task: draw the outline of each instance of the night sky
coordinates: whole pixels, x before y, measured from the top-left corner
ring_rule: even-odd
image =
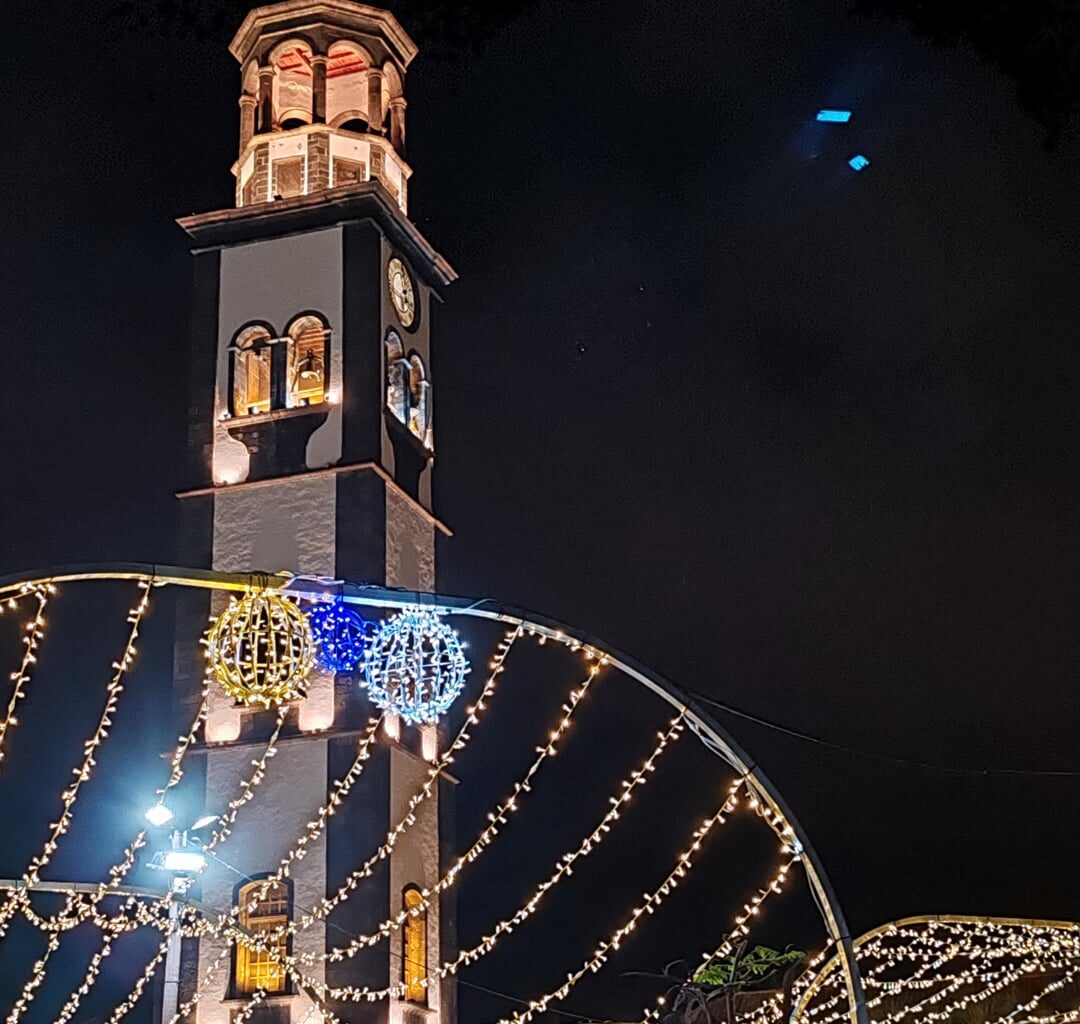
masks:
[[[541,2],[501,25],[477,48],[423,49],[408,74],[411,218],[460,273],[434,323],[433,382],[437,412],[436,512],[456,533],[440,550],[440,590],[527,606],[579,626],[689,687],[754,714],[852,748],[959,767],[1080,770],[1076,749],[1080,595],[1079,149],[1070,138],[1048,151],[1041,127],[1016,103],[1014,83],[964,49],[935,49],[898,26],[854,18],[827,0]],[[0,324],[7,340],[0,413],[4,460],[0,572],[99,560],[175,562],[185,426],[190,258],[175,216],[232,206],[239,73],[221,34],[119,30],[105,19],[105,4],[44,2],[5,11],[3,265]],[[720,716],[779,786],[815,842],[857,934],[891,917],[931,912],[1080,917],[1074,850],[1080,778],[958,774],[888,765]],[[826,130],[812,120],[825,104],[854,109],[850,126]],[[858,175],[845,162],[858,152],[872,163]]]

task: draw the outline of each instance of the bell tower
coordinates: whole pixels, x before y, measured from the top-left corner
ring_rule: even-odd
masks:
[[[229,47],[241,68],[239,151],[234,208],[182,218],[194,259],[187,480],[181,493],[183,562],[224,571],[286,572],[424,591],[436,589],[435,537],[449,532],[432,509],[431,477],[437,453],[430,339],[441,292],[457,275],[407,218],[409,168],[405,161],[405,74],[417,48],[392,14],[352,0],[286,0],[249,12]],[[354,958],[337,962],[321,955],[397,914],[440,878],[449,796],[446,782],[422,805],[383,866],[330,915],[295,931],[287,952],[319,954],[305,973],[334,989],[406,985],[405,999],[327,1005],[344,1020],[377,1024],[454,1024],[454,983],[415,983],[454,949],[453,906],[435,901],[411,925]],[[202,901],[219,910],[241,905],[244,878],[257,879],[276,870],[350,764],[370,707],[353,678],[315,673],[304,698],[289,709],[273,761],[220,853],[229,870],[213,862],[202,877]],[[401,818],[438,752],[437,731],[390,721],[357,791],[264,907],[266,920],[300,920],[370,856]],[[199,992],[191,1019],[199,1024],[228,1024],[259,989],[265,998],[246,1019],[256,1024],[319,1024],[319,1000],[269,963],[234,950],[228,969],[213,969],[224,948],[219,939],[186,940],[176,977],[166,978],[163,1019]],[[225,811],[271,732],[267,714],[240,706],[214,687],[206,722],[204,814]],[[180,702],[194,708],[204,673],[201,647],[177,644],[174,676]],[[194,636],[225,599],[190,596],[178,608],[178,636]]]

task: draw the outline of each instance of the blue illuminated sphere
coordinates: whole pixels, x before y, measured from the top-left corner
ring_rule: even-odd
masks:
[[[417,608],[408,608],[384,622],[372,642],[364,670],[364,680],[371,701],[382,710],[398,716],[410,724],[435,724],[462,691],[469,666],[456,631],[442,621],[437,613]]]
[[[377,630],[377,624],[367,621],[353,608],[341,602],[317,605],[309,614],[309,621],[317,646],[317,662],[324,670],[336,673],[346,673],[354,671],[363,663],[373,636]]]

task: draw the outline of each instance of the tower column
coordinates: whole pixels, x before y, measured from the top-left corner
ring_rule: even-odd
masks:
[[[383,124],[384,114],[382,102],[382,96],[383,76],[381,70],[372,67],[367,73],[368,99],[368,118],[370,129],[373,133],[381,133]]]
[[[240,113],[240,136],[239,147],[241,154],[245,150],[255,131],[256,110],[258,103],[257,97],[248,93],[243,93],[239,99]]]
[[[328,57],[324,54],[313,54],[311,58],[312,72],[312,117],[313,123],[325,123],[326,119],[327,84],[327,71]]]
[[[399,155],[404,155],[405,145],[405,112],[407,103],[403,95],[390,99],[390,137],[392,146]]]
[[[275,70],[272,64],[258,67],[258,106],[257,129],[258,133],[265,133],[271,131],[273,127],[273,85],[275,74]]]

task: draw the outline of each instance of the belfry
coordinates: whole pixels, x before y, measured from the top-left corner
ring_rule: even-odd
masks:
[[[229,47],[242,69],[235,208],[183,218],[195,261],[189,413],[189,459],[182,497],[182,558],[220,571],[283,571],[328,581],[345,579],[419,591],[436,589],[436,535],[449,533],[432,510],[431,478],[436,449],[431,351],[433,318],[454,272],[408,219],[404,80],[417,48],[391,13],[350,0],[288,0],[250,12]],[[199,1024],[227,1024],[243,1011],[253,1024],[319,1024],[328,1008],[346,1021],[452,1024],[456,1010],[452,981],[425,984],[426,971],[454,950],[453,907],[418,895],[438,880],[449,811],[448,780],[415,811],[416,820],[382,861],[327,914],[320,911],[403,816],[439,751],[439,729],[388,719],[359,792],[277,884],[258,885],[280,865],[353,757],[371,711],[351,678],[315,671],[305,696],[289,707],[257,800],[243,807],[228,843],[229,871],[208,872],[199,898],[214,909],[235,908],[242,928],[279,937],[273,950],[229,946],[213,936],[185,940],[166,973],[161,1008],[165,1022],[198,993],[188,1018]],[[274,730],[276,715],[238,704],[214,686],[206,720],[204,809],[215,814],[227,809],[254,756]],[[334,1003],[295,981],[278,963],[282,955],[305,957],[304,976],[336,989],[399,986],[403,996],[389,1001]],[[187,639],[175,649],[175,683],[180,702],[194,708],[205,668],[202,648]],[[177,635],[190,638],[225,602],[202,593],[179,602]],[[337,961],[327,953],[405,911],[414,913],[360,955]]]

